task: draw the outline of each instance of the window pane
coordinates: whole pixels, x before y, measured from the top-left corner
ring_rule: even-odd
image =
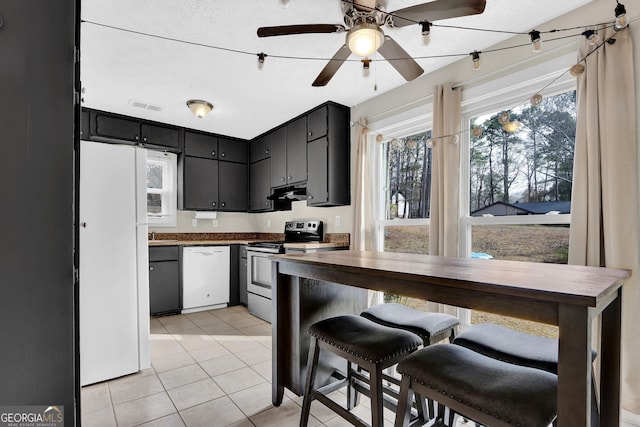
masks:
[[[403,218],[429,218],[429,212],[431,181],[431,149],[428,145],[431,135],[431,131],[403,138],[393,139],[387,144],[386,219]]]
[[[398,252],[411,253],[428,254],[429,236],[429,229],[428,225],[422,225],[418,226],[386,226],[384,236],[384,252]]]
[[[155,194],[147,193],[147,214],[154,215],[158,215],[162,214],[162,194]]]
[[[472,230],[472,251],[473,257],[532,262],[566,264],[568,259],[569,235],[569,225],[473,225]]]
[[[163,189],[163,163],[157,162],[148,161],[146,166],[147,184],[147,188],[156,189]]]
[[[471,119],[472,134],[470,152],[470,208],[472,216],[490,215],[494,216],[544,214],[549,212],[570,213],[570,206],[576,121],[576,96],[574,91],[546,98],[537,106],[527,105],[508,111],[499,111]]]

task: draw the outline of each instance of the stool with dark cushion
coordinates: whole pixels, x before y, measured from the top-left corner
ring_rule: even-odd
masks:
[[[312,399],[316,399],[346,420],[357,426],[367,426],[364,421],[349,411],[351,398],[348,391],[347,409],[330,399],[321,391],[313,388],[320,350],[332,352],[348,361],[347,384],[352,386],[351,364],[354,363],[369,372],[369,391],[371,402],[371,425],[375,427],[383,425],[383,403],[382,371],[388,367],[397,364],[400,360],[420,347],[422,340],[419,336],[407,331],[386,327],[359,316],[345,315],[322,320],[312,325],[309,330],[311,337],[307,374],[300,426],[307,426]]]
[[[441,344],[424,348],[406,357],[398,364],[397,371],[402,374],[401,386],[395,427],[408,426],[408,420],[410,391],[435,400],[462,415],[482,424],[499,427],[513,426],[546,427],[555,420],[557,412],[557,376],[549,372],[500,361],[460,346],[449,344]]]
[[[542,337],[518,331],[499,325],[491,323],[483,323],[472,326],[458,335],[453,341],[453,343],[470,349],[489,357],[514,364],[541,369],[556,374],[558,369],[558,339]],[[591,409],[592,426],[599,426],[599,415],[597,401],[595,397],[595,387],[592,380]],[[592,360],[596,359],[597,353],[592,350]]]
[[[444,313],[437,313],[425,312],[411,308],[401,304],[393,303],[386,303],[371,307],[361,313],[361,316],[380,324],[391,327],[408,330],[420,336],[423,340],[424,347],[446,339],[452,339],[455,337],[459,323],[458,318]]]

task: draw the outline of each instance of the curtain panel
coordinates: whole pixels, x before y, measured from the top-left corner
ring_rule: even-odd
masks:
[[[640,323],[640,278],[639,261],[640,251],[638,178],[633,50],[631,35],[628,28],[616,34],[611,29],[599,31],[603,40],[611,36],[616,42],[606,43],[586,58],[584,73],[578,76],[577,125],[575,146],[569,260],[570,264],[632,269],[632,276],[622,288],[622,407],[635,414],[640,414],[640,364],[636,363],[640,355],[640,341],[637,330]],[[584,58],[593,48],[582,37],[579,57]]]

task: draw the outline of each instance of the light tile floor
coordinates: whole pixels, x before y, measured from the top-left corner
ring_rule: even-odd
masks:
[[[298,425],[301,411],[302,398],[286,391],[283,404],[278,408],[271,405],[271,325],[253,316],[242,305],[229,308],[151,319],[151,355],[152,367],[136,374],[82,388],[82,425],[86,427],[167,426],[201,426],[212,427],[235,426],[272,426],[285,427]],[[351,425],[317,402],[313,402],[309,426],[337,427]],[[365,420],[370,420],[368,400],[364,397],[355,412]],[[385,409],[385,419],[393,426],[394,413]],[[335,396],[341,402],[345,396]]]

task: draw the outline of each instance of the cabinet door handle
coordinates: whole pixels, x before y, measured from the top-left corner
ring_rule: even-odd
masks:
[[[312,200],[313,198],[313,196],[312,195],[308,195],[308,200]]]
[[[221,207],[223,207],[224,208],[226,204],[227,203],[223,202],[221,203]]]
[[[216,152],[214,151],[212,151],[211,154],[214,158],[216,156]]]
[[[212,202],[212,206],[215,207],[216,207],[217,203],[216,202]]]
[[[226,155],[226,154],[224,151],[221,155],[221,157],[225,157]]]
[[[85,222],[81,222],[80,225],[81,227],[85,228],[87,227],[87,223]]]
[[[269,150],[265,150],[265,154],[269,155],[267,154],[269,154]]]
[[[288,176],[287,178],[288,180],[292,180],[292,176]]]
[[[266,201],[265,204],[265,206],[269,206],[269,201]]]
[[[147,142],[147,137],[143,137],[143,142]]]
[[[308,136],[312,136],[314,134],[312,132],[308,132]]]
[[[138,135],[134,135],[134,139],[135,141],[139,141],[139,136]]]
[[[281,177],[281,182],[284,182],[285,181],[285,177]]]
[[[150,271],[153,271],[154,269],[153,265],[152,267],[151,265],[149,268]]]

